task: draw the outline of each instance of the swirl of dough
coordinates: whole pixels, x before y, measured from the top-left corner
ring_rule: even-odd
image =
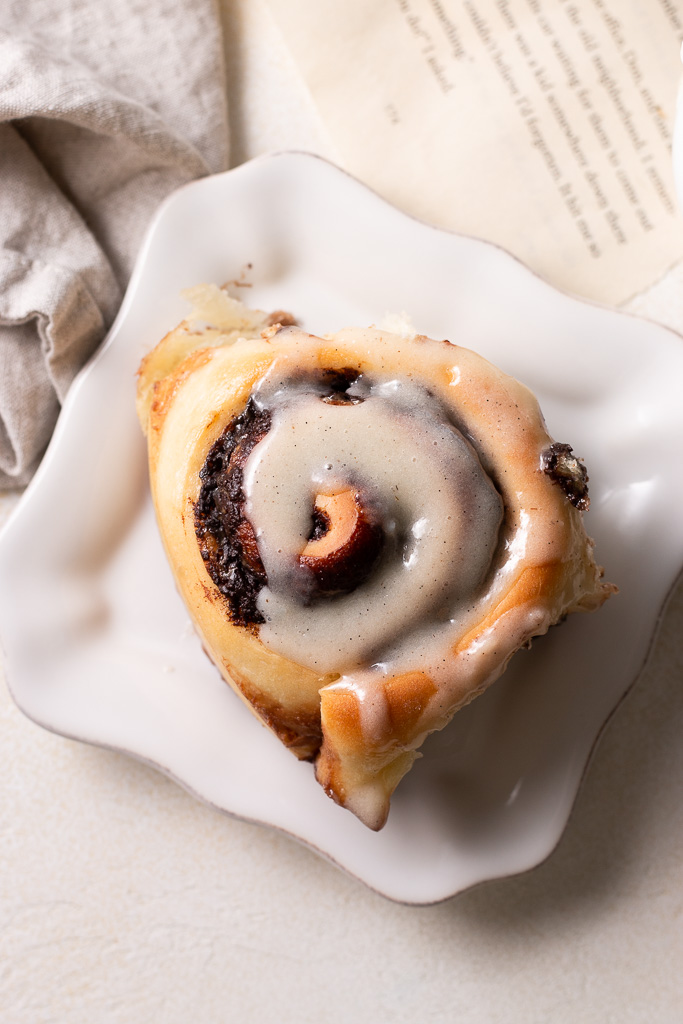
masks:
[[[251,454],[243,471],[247,516],[254,529],[268,582],[258,600],[265,621],[259,638],[272,650],[321,672],[337,672],[387,659],[400,638],[417,633],[425,624],[453,618],[476,595],[486,576],[496,548],[502,516],[502,499],[471,446],[424,387],[405,378],[378,380],[359,375],[346,393],[353,400],[329,402],[301,379],[280,386],[278,370],[276,391],[269,373],[254,394],[257,405],[271,413],[271,428]],[[309,540],[316,506],[333,516],[331,529],[313,543]],[[320,575],[334,573],[338,586],[322,590],[313,570],[317,560]],[[316,559],[315,552],[329,535],[333,539]]]
[[[587,506],[585,471],[568,446],[552,442],[532,393],[475,353],[447,342],[371,328],[343,330],[325,339],[260,318],[234,326],[238,310],[214,290],[203,306],[204,327],[182,324],[142,363],[138,410],[148,434],[152,487],[160,530],[180,589],[210,655],[235,690],[297,756],[315,761],[317,778],[330,796],[375,830],[385,823],[392,791],[412,763],[423,740],[501,674],[513,652],[571,611],[596,609],[615,588],[602,582],[579,511]]]

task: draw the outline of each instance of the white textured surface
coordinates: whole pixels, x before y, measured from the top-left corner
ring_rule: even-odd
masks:
[[[439,907],[416,909],[389,904],[288,839],[211,812],[155,773],[120,756],[47,735],[22,717],[4,693],[0,707],[3,771],[0,817],[0,999],[7,1024],[122,1022],[325,1022],[371,1021],[377,1024],[424,1021],[594,1024],[680,1021],[683,888],[681,862],[683,754],[682,654],[677,632],[683,611],[683,592],[672,605],[651,667],[617,715],[597,753],[566,834],[552,858],[531,874],[481,887]]]
[[[88,748],[45,733],[20,715],[3,688],[0,697],[0,1014],[3,1024],[141,1024],[239,1021],[247,1024],[457,1022],[464,1024],[646,1024],[679,1024],[683,1002],[683,870],[680,851],[683,834],[683,641],[683,587],[679,586],[667,613],[649,668],[616,714],[595,755],[567,831],[551,859],[528,875],[486,885],[438,907],[419,909],[391,905],[286,838],[211,812],[159,775],[114,753]],[[250,74],[247,106],[257,114],[243,134],[239,159],[285,143],[289,103],[296,145],[315,145],[317,127],[305,95],[260,3],[225,3],[248,27],[240,41]],[[679,268],[633,307],[683,329],[683,275]],[[256,73],[261,60],[269,67],[262,83]],[[0,520],[13,501],[0,499]],[[269,128],[269,110],[277,111],[277,123]]]

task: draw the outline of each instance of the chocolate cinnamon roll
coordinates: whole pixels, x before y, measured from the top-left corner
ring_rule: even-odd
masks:
[[[426,735],[439,728],[502,673],[513,653],[571,612],[597,609],[615,588],[603,581],[581,518],[588,504],[586,471],[569,446],[549,438],[536,400],[526,388],[468,349],[407,331],[396,333],[376,328],[346,329],[323,339],[301,330],[284,314],[269,316],[246,310],[216,288],[194,290],[200,308],[146,357],[139,374],[138,409],[149,443],[151,483],[160,530],[179,587],[206,648],[223,675],[254,712],[300,758],[314,761],[316,776],[327,793],[375,830],[385,823],[393,790],[412,764]]]

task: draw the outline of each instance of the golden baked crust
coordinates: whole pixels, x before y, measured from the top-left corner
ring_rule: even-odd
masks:
[[[317,777],[329,795],[376,830],[385,822],[393,789],[412,764],[427,733],[442,728],[459,708],[473,699],[502,673],[513,653],[570,612],[597,608],[615,588],[603,582],[582,522],[583,482],[571,458],[549,472],[551,440],[534,396],[526,388],[468,349],[416,335],[400,335],[375,328],[343,330],[328,338],[315,338],[295,328],[280,329],[269,316],[246,310],[212,286],[202,286],[191,294],[199,310],[165,338],[143,362],[139,372],[138,413],[148,438],[151,487],[160,531],[178,586],[208,652],[226,680],[255,713],[300,758],[315,760]],[[344,652],[338,664],[289,638],[256,621],[241,622],[207,568],[198,541],[197,511],[208,454],[270,380],[274,445],[299,423],[293,419],[284,426],[290,386],[293,406],[304,410],[301,380],[318,380],[322,373],[375,382],[365,395],[330,391],[321,401],[347,407],[372,398],[362,417],[377,409],[400,436],[415,416],[415,432],[446,455],[425,451],[424,461],[450,459],[451,434],[459,434],[457,459],[466,461],[463,480],[482,474],[470,503],[483,503],[482,524],[493,539],[484,551],[485,577],[471,570],[472,594],[459,595],[456,611],[433,607],[434,625],[421,616],[416,625],[398,625],[394,638],[382,622],[375,647],[365,653]],[[315,500],[318,517],[339,517],[333,524],[340,548],[387,573],[388,554],[379,551],[372,481],[364,491],[363,469],[356,468]],[[329,534],[322,542],[313,535],[295,556],[314,590],[300,602],[320,609],[343,608],[344,584]],[[453,514],[456,526],[443,522],[444,535],[457,528],[471,539],[471,513]],[[329,423],[358,423],[361,413],[325,408]],[[259,563],[268,543],[267,515],[251,558]],[[414,414],[405,399],[393,405],[392,382],[420,407]],[[247,466],[258,466],[266,443],[257,445]],[[355,575],[346,590],[362,592],[364,575]],[[560,472],[571,477],[576,493],[569,496]],[[406,559],[405,550],[394,539],[393,557]],[[405,638],[413,629],[415,655]]]

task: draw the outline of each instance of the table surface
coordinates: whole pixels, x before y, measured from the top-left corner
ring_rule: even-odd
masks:
[[[479,887],[436,907],[414,908],[391,904],[283,835],[226,817],[198,803],[171,781],[121,755],[75,743],[42,731],[21,715],[0,683],[1,796],[0,801],[0,1002],[3,1024],[122,1022],[128,1024],[242,1021],[248,1024],[335,1024],[348,1021],[570,1024],[649,1022],[676,1024],[683,1019],[683,866],[683,742],[683,585],[674,591],[648,666],[614,716],[595,753],[565,834],[554,854],[533,872]],[[221,0],[226,26],[233,165],[267,151],[292,148],[313,150],[334,159],[335,151],[262,0]],[[683,332],[683,266],[628,306]],[[16,497],[0,497],[0,525],[16,504]]]

